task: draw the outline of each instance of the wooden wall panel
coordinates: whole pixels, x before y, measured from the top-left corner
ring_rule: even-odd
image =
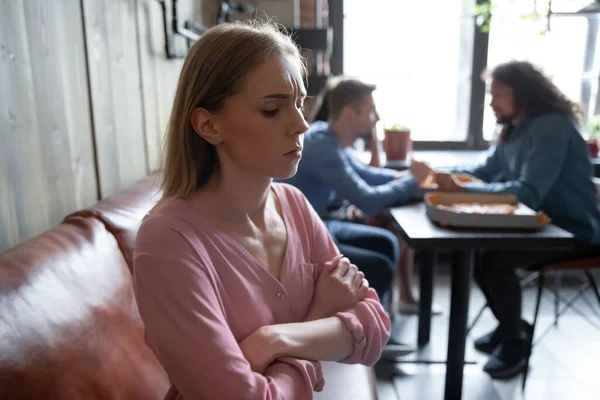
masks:
[[[131,184],[156,169],[183,59],[167,60],[161,8],[157,0],[0,0],[0,252],[59,223],[65,215],[91,205],[99,199],[110,195]],[[215,0],[178,0],[180,24],[191,18],[208,26],[215,24],[219,3]],[[255,0],[255,5],[272,15],[277,8],[283,23],[291,23],[300,0],[285,0],[286,6],[275,7],[267,0]],[[177,46],[183,50],[186,46],[185,39],[178,37]],[[166,0],[170,11],[171,0]]]
[[[77,209],[89,206],[97,199],[97,191],[89,105],[84,42],[79,0],[29,0],[25,2],[0,0],[0,148],[0,252],[59,223],[65,215]]]
[[[91,92],[91,101],[101,198],[117,192],[123,187],[131,184],[145,176],[147,171],[144,141],[144,128],[143,121],[136,18],[136,0],[82,0],[87,50],[88,70]]]
[[[138,39],[143,108],[145,129],[145,135],[147,166],[150,172],[157,169],[159,162],[160,152],[168,122],[180,71],[183,63],[183,59],[167,59],[165,51],[165,39],[161,8],[156,0],[138,0],[137,9]],[[201,22],[202,8],[202,3],[189,1],[178,1],[178,13],[181,23],[188,19],[194,19]],[[180,50],[185,50],[186,43],[183,38],[177,38],[176,44]]]

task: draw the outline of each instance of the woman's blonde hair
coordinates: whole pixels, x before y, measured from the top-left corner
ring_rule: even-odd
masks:
[[[289,55],[296,59],[305,79],[306,74],[305,65],[298,48],[288,34],[282,32],[279,26],[270,21],[248,21],[221,24],[207,30],[191,48],[181,70],[164,144],[161,166],[164,174],[162,185],[164,197],[186,197],[204,185],[219,168],[219,162],[215,148],[194,131],[190,121],[193,109],[201,107],[211,112],[219,111],[226,99],[240,91],[244,78],[249,72],[276,55]]]

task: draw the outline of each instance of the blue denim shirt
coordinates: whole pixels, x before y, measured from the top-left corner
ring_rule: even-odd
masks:
[[[329,203],[337,197],[345,198],[365,213],[373,215],[391,206],[407,202],[415,192],[418,186],[416,181],[412,176],[395,180],[397,172],[390,169],[371,167],[361,162],[351,155],[348,149],[340,147],[337,137],[326,122],[319,121],[312,124],[305,136],[303,155],[296,175],[284,182],[294,185],[302,191],[316,211],[323,216]]]
[[[570,232],[577,238],[585,242],[596,244],[600,242],[600,213],[598,209],[596,190],[592,180],[593,168],[589,159],[586,143],[573,123],[567,118],[558,114],[546,114],[534,118],[525,116],[513,130],[507,140],[492,148],[485,162],[478,166],[455,170],[472,174],[486,183],[467,183],[468,191],[478,193],[505,193],[515,195],[522,203],[535,210],[543,210],[555,224]]]

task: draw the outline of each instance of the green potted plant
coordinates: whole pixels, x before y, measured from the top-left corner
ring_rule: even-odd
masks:
[[[383,142],[383,147],[386,154],[386,158],[389,160],[405,160],[412,149],[411,132],[410,128],[405,124],[397,122],[392,125],[388,126],[384,129],[385,135]]]

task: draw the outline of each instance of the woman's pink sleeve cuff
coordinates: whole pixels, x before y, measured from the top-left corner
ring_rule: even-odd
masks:
[[[355,315],[349,312],[339,312],[335,314],[344,324],[351,333],[353,337],[353,350],[349,356],[340,362],[351,364],[360,363],[363,358],[364,351],[365,351],[367,342],[366,337],[362,323],[359,320]]]
[[[276,360],[280,362],[286,363],[295,367],[300,371],[306,380],[310,382],[313,391],[318,392],[322,391],[325,383],[322,366],[320,362],[293,358],[291,357],[283,357]]]

